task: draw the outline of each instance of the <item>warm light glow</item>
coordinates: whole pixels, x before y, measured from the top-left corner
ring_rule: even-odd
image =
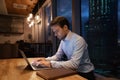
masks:
[[[33,14],[31,12],[27,18],[27,20],[29,27],[32,27],[34,25]]]
[[[27,18],[27,21],[30,22],[32,20],[33,16],[33,14],[31,12]]]
[[[27,21],[30,22],[30,18],[28,17],[27,16]]]
[[[29,25],[30,29],[32,26],[30,23]]]
[[[33,18],[33,14],[31,12],[29,15],[29,18]]]
[[[32,27],[34,24],[34,20],[32,20],[31,23]]]
[[[40,22],[41,20],[40,15],[38,14],[34,17],[32,13],[31,12],[27,18],[27,22],[30,28],[31,27],[35,25],[33,24],[36,24]]]
[[[35,17],[35,23],[38,23],[42,20],[41,19],[39,15],[38,13]]]
[[[29,27],[35,26],[34,25],[34,20],[32,20],[29,25]]]
[[[49,22],[47,22],[47,26],[49,26]]]
[[[38,16],[37,14],[35,17],[35,20],[39,20],[40,18],[39,14]]]

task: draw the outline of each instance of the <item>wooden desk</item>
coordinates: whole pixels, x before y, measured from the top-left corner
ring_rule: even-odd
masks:
[[[36,75],[36,71],[28,70],[25,69],[25,68],[27,64],[24,59],[0,59],[0,80],[44,80],[44,79]],[[86,79],[76,74],[76,75],[69,76],[57,79],[58,80],[86,80]],[[32,61],[36,59],[37,58],[29,58],[29,61]]]

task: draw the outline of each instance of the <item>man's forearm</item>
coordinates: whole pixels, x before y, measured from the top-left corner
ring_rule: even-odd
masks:
[[[53,57],[47,57],[46,60],[51,61],[56,61],[57,59],[57,57],[55,56],[51,56]]]
[[[71,60],[67,60],[69,61],[49,61],[51,62],[51,66],[54,68],[67,68],[75,70],[78,68],[79,62],[77,61]]]

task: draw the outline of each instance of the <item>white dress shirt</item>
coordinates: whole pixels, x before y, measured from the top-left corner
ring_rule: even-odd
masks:
[[[90,60],[88,53],[87,44],[83,38],[75,33],[74,33],[70,31],[69,32],[64,40],[61,40],[58,50],[55,55],[54,55],[51,57],[46,58],[46,60],[50,60],[51,64],[53,68],[67,68],[75,70],[79,72],[86,73],[91,71],[94,70],[94,67]],[[66,55],[68,60],[66,61],[60,61],[62,57],[64,54]]]

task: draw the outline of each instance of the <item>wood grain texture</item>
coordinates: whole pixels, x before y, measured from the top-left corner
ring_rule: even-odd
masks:
[[[36,75],[36,71],[28,70],[25,69],[25,68],[27,64],[24,59],[0,59],[0,66],[1,64],[0,69],[0,80],[44,80],[44,79]],[[58,80],[86,80],[86,79],[78,75],[71,75],[73,76],[69,76],[57,79]],[[38,58],[29,58],[29,60],[30,62]]]
[[[38,1],[39,0],[5,0],[7,11],[9,14],[14,14],[23,15],[27,15],[31,12],[32,12],[33,9]],[[21,4],[27,6],[27,8],[25,9],[18,9],[13,7],[13,5],[14,3],[19,4]]]

